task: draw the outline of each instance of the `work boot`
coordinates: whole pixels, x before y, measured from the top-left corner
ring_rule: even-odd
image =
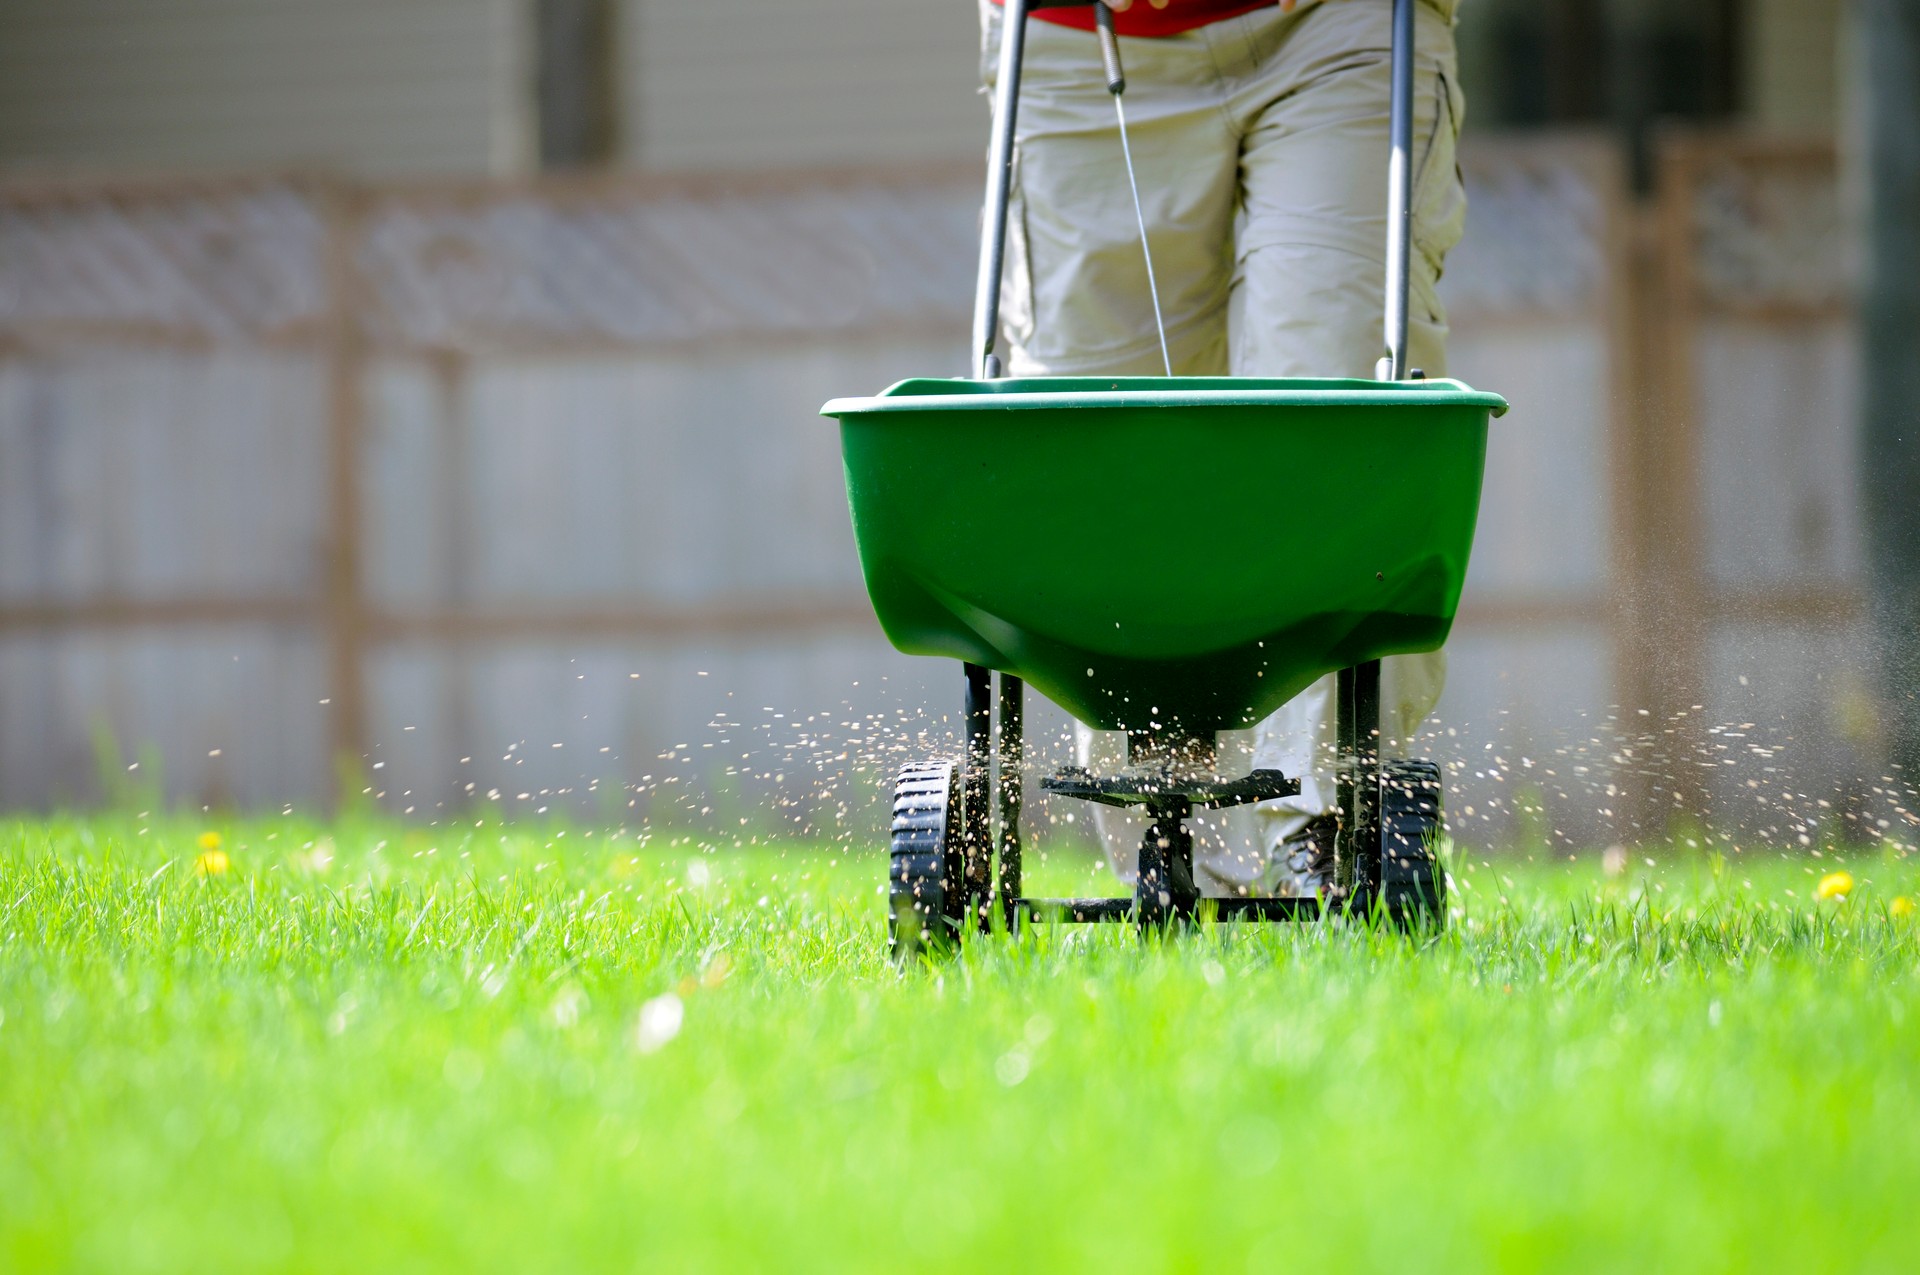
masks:
[[[1275,853],[1271,870],[1275,879],[1274,894],[1302,897],[1323,897],[1329,893],[1335,883],[1335,838],[1338,824],[1335,815],[1322,815],[1312,819],[1282,841]]]

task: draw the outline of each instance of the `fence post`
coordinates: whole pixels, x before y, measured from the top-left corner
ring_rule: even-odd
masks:
[[[1868,594],[1879,656],[1880,710],[1889,758],[1908,789],[1920,789],[1920,361],[1915,348],[1920,325],[1920,86],[1920,15],[1911,4],[1874,0],[1859,6],[1865,56],[1866,274],[1860,300],[1862,393],[1859,419],[1861,476],[1868,555]]]
[[[365,293],[356,260],[364,211],[362,191],[336,179],[319,186],[319,203],[325,215],[327,311],[324,342],[327,371],[327,547],[323,610],[328,650],[327,682],[331,704],[329,750],[335,772],[338,800],[352,799],[361,785],[367,746],[365,682],[366,608],[363,587],[361,470],[365,416],[366,336],[363,319]]]
[[[1656,604],[1647,531],[1652,496],[1647,477],[1657,462],[1652,454],[1658,437],[1648,376],[1659,348],[1660,244],[1655,214],[1648,204],[1627,194],[1623,151],[1618,274],[1609,314],[1608,516],[1609,530],[1610,643],[1612,654],[1611,698],[1623,730],[1656,700],[1651,670],[1655,659],[1655,626],[1650,614]],[[1621,791],[1609,809],[1617,839],[1630,841],[1657,813],[1650,785],[1629,766],[1620,768]]]
[[[1615,617],[1615,697],[1623,762],[1616,771],[1622,788],[1617,820],[1623,839],[1660,837],[1677,814],[1704,815],[1706,795],[1695,754],[1700,726],[1693,705],[1703,683],[1707,595],[1697,410],[1693,383],[1695,294],[1693,209],[1701,150],[1687,138],[1673,138],[1660,149],[1656,195],[1634,211],[1622,315],[1616,334],[1612,462]]]

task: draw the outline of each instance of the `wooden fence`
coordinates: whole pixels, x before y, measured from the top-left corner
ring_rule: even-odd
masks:
[[[630,177],[374,187],[300,176],[186,183],[0,183],[0,802],[34,804],[99,797],[96,736],[157,745],[173,795],[259,804],[317,800],[332,788],[334,757],[355,758],[397,808],[433,809],[497,791],[529,802],[646,791],[663,762],[758,734],[719,774],[777,774],[784,758],[858,755],[885,731],[939,730],[951,695],[938,670],[886,650],[859,589],[830,433],[808,417],[826,396],[875,389],[898,375],[960,371],[978,197],[972,172],[866,171],[698,181]],[[1442,284],[1454,325],[1454,372],[1508,393],[1517,410],[1498,432],[1440,742],[1461,772],[1457,804],[1504,820],[1516,803],[1477,751],[1582,754],[1583,778],[1545,793],[1569,835],[1640,826],[1673,803],[1727,796],[1709,729],[1774,709],[1825,781],[1866,765],[1804,690],[1807,668],[1851,668],[1859,641],[1845,267],[1831,154],[1819,149],[1693,136],[1665,148],[1659,202],[1631,204],[1611,148],[1582,137],[1485,144],[1466,154],[1472,225]],[[1775,649],[1782,640],[1818,647],[1814,665]]]

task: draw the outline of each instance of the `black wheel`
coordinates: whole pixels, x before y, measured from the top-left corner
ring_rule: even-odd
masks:
[[[897,960],[911,959],[923,951],[946,952],[957,944],[965,913],[961,764],[953,759],[903,766],[896,780],[891,831],[889,878],[889,953]]]
[[[1440,930],[1446,923],[1446,883],[1436,844],[1443,833],[1440,767],[1427,760],[1397,760],[1384,763],[1382,773],[1382,834],[1380,876],[1382,898],[1391,921],[1402,928],[1421,927]]]

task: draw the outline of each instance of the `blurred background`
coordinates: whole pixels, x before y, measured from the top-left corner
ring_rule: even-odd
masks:
[[[919,741],[949,736],[961,695],[957,668],[893,654],[869,615],[849,531],[827,398],[963,370],[987,119],[971,0],[0,0],[0,804],[22,809],[121,800],[314,809],[356,795],[420,818],[470,807],[838,830],[872,825],[884,772]],[[1900,110],[1898,40],[1912,5],[1832,0],[1466,0],[1459,30],[1471,220],[1442,287],[1454,322],[1453,373],[1512,400],[1494,434],[1480,534],[1432,749],[1453,766],[1455,831],[1480,842],[1539,834],[1582,846],[1653,835],[1678,815],[1777,843],[1902,821],[1893,782],[1913,715],[1873,636],[1912,627],[1915,540],[1897,526],[1900,482],[1920,482],[1911,409],[1876,412],[1859,314],[1873,299],[1874,195],[1912,154],[1873,143]],[[1920,313],[1895,295],[1890,337],[1911,364]]]

